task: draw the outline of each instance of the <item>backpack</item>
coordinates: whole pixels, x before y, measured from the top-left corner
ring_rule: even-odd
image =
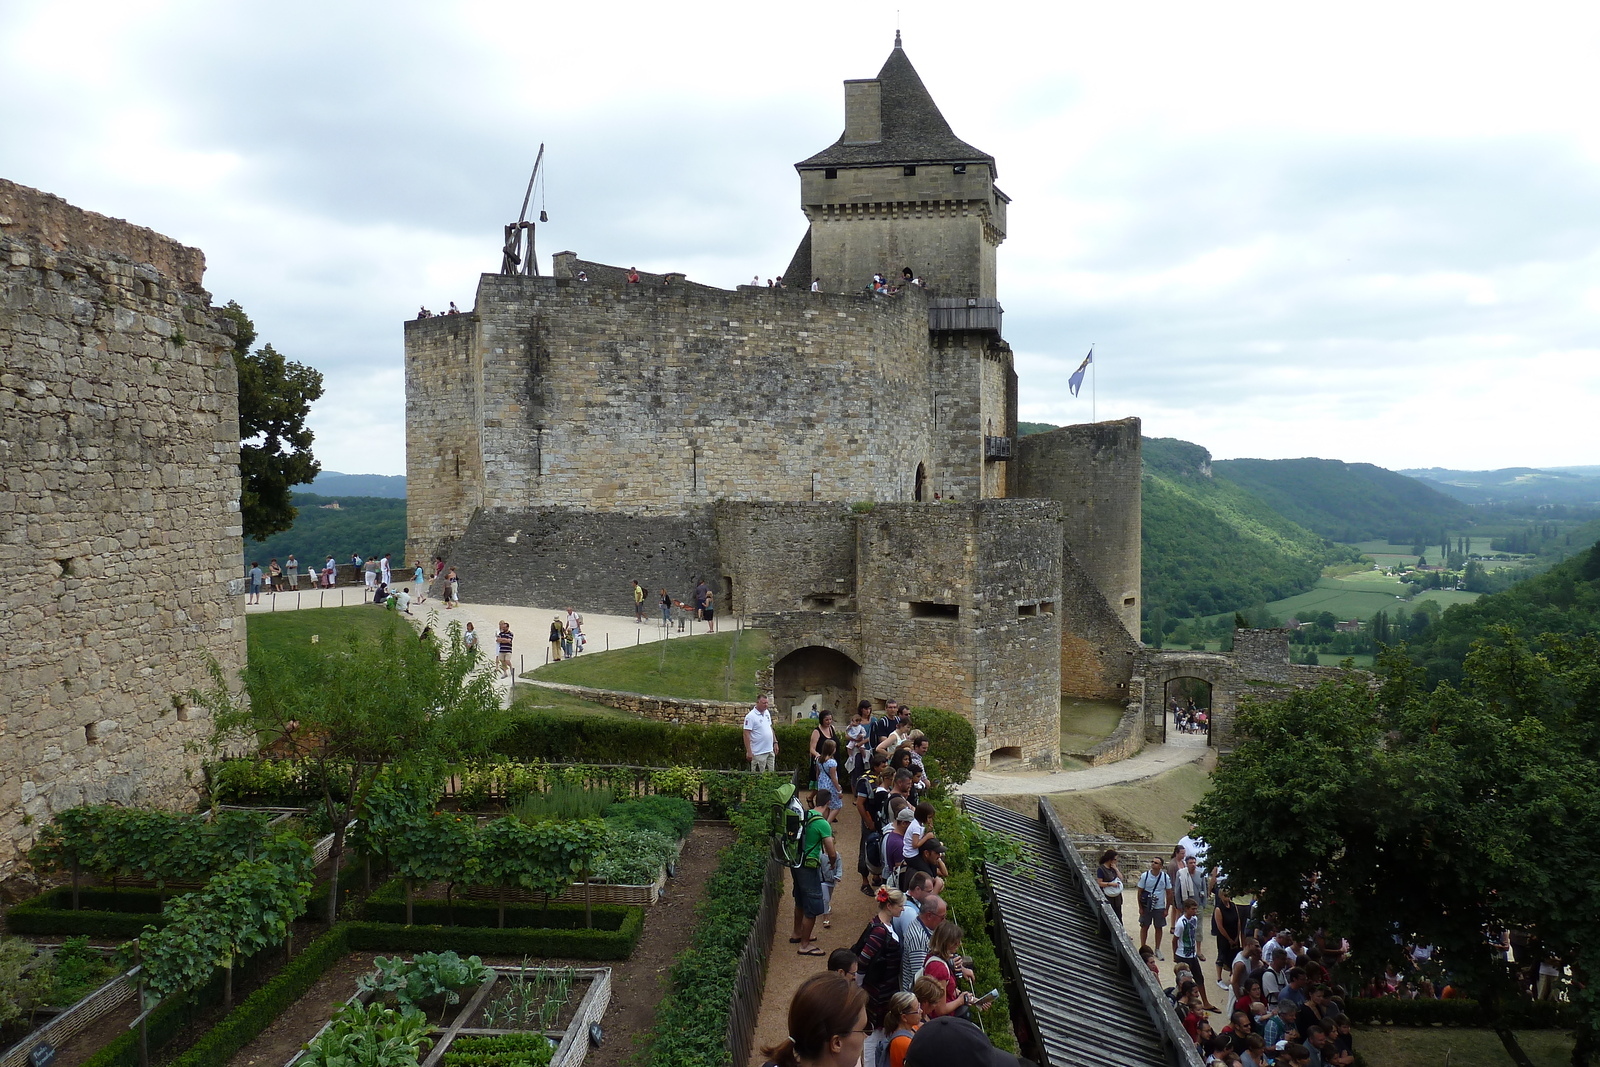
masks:
[[[910,1037],[914,1035],[914,1031],[904,1028],[895,1030],[877,1049],[877,1067],[890,1067],[891,1061],[890,1055],[892,1042],[900,1036]]]
[[[803,842],[806,829],[813,821],[824,818],[805,807],[793,785],[787,784],[775,791],[779,807],[779,828],[773,838],[773,856],[791,869],[807,865]]]

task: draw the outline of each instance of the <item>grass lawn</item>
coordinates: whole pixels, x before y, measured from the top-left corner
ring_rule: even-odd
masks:
[[[756,673],[768,665],[771,640],[764,630],[746,630],[682,638],[582,655],[540,667],[523,675],[547,681],[676,698],[749,701],[756,697]],[[731,687],[726,686],[729,658],[736,640]]]
[[[1485,1029],[1381,1026],[1357,1028],[1354,1032],[1354,1047],[1367,1063],[1379,1067],[1441,1067],[1448,1062],[1451,1067],[1513,1067],[1514,1062],[1494,1031]]]
[[[1086,834],[1109,834],[1124,840],[1145,840],[1159,842],[1177,842],[1189,828],[1184,814],[1211,788],[1211,777],[1204,764],[1196,763],[1180,766],[1153,778],[1123,785],[1113,785],[1071,793],[1050,794],[1050,800],[1066,828],[1072,832]],[[1026,797],[1017,809],[1037,814],[1037,797]],[[1070,784],[1070,776],[1065,776],[1065,784]]]
[[[580,712],[608,717],[633,719],[638,717],[625,711],[582,699],[574,695],[519,682],[512,710],[516,712],[556,711],[567,712]]]
[[[353,632],[362,640],[374,639],[389,626],[397,624],[411,630],[410,622],[378,607],[365,605],[336,608],[251,614],[247,616],[247,642],[249,655],[272,653],[290,657],[313,655],[323,649],[338,648],[345,636]],[[317,644],[312,643],[312,636],[320,638]]]
[[[1412,611],[1421,600],[1436,599],[1444,608],[1456,603],[1473,602],[1480,594],[1451,590],[1429,590],[1409,601],[1397,599],[1404,587],[1400,582],[1368,573],[1339,578],[1320,578],[1311,591],[1267,604],[1268,609],[1273,615],[1285,620],[1292,616],[1305,621],[1324,611],[1332,612],[1339,620],[1357,619],[1366,620],[1381,611],[1392,612],[1400,606]]]
[[[1551,1030],[1513,1031],[1518,1044],[1535,1067],[1568,1067],[1575,1042],[1573,1033],[1569,1031]]]
[[[1084,752],[1103,741],[1113,733],[1120,722],[1123,712],[1123,706],[1114,702],[1063,698],[1061,702],[1061,749],[1063,753]]]

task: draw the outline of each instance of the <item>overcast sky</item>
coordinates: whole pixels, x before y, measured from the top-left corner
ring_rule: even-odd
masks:
[[[1600,121],[1600,4],[1272,4],[914,4],[899,15],[908,54],[959,137],[998,157],[999,185],[1012,199],[999,288],[1022,382],[1022,418],[1063,423],[1090,419],[1090,388],[1072,399],[1065,379],[1095,343],[1098,417],[1142,416],[1146,434],[1194,440],[1221,458],[1321,456],[1399,467],[1600,464]],[[329,392],[313,411],[317,455],[331,471],[404,474],[402,321],[420,306],[471,305],[479,272],[497,270],[502,224],[515,218],[539,141],[547,142],[547,224],[538,231],[544,271],[554,250],[730,286],[782,271],[805,227],[792,164],[833,142],[842,128],[842,79],[873,76],[891,49],[897,9],[877,4],[158,3],[36,3],[0,2],[0,175],[202,247],[215,302],[239,299],[277,349],[325,371]]]

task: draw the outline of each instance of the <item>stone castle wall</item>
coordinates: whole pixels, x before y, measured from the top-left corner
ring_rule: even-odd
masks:
[[[474,348],[477,336],[477,318],[469,314],[408,321],[405,325],[407,559],[431,559],[439,550],[464,534],[476,508],[482,503],[483,463],[480,445],[481,372]]]
[[[231,674],[244,664],[244,609],[225,592],[240,560],[237,387],[230,342],[201,287],[204,255],[151,231],[73,207],[56,197],[0,180],[0,355],[0,570],[11,583],[0,625],[4,678],[0,692],[0,875],[11,872],[39,826],[56,811],[90,801],[176,806],[194,801],[199,755],[184,748],[209,736],[209,720],[184,694],[208,686],[207,657]]]
[[[1133,638],[1140,634],[1141,603],[1142,459],[1140,419],[1130,419],[1070,426],[1016,439],[1012,495],[1056,500],[1063,508],[1066,544]]]

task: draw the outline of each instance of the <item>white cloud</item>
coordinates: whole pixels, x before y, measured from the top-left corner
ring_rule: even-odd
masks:
[[[1196,440],[1220,456],[1321,454],[1397,467],[1600,463],[1594,434],[1596,269],[1600,264],[1600,128],[1589,118],[1600,80],[1593,53],[1600,8],[1575,2],[1496,5],[1369,2],[1325,10],[1272,3],[995,5],[975,24],[966,5],[928,4],[904,12],[907,50],[959,136],[998,156],[1001,187],[1014,198],[1000,284],[1031,419],[1087,419],[1090,391],[1073,401],[1065,380],[1095,342],[1099,416],[1142,415],[1148,433]],[[544,256],[561,249],[728,286],[782,270],[803,230],[792,163],[831,142],[842,124],[842,78],[871,76],[889,51],[895,11],[842,3],[785,6],[462,3],[220,5],[10,4],[0,15],[0,174],[203,247],[217,300],[239,299],[278,349],[326,370],[330,389],[314,413],[319,455],[330,470],[403,472],[401,321],[421,305],[469,304],[479,271],[496,269],[501,225],[514,215],[539,141],[549,144]]]

